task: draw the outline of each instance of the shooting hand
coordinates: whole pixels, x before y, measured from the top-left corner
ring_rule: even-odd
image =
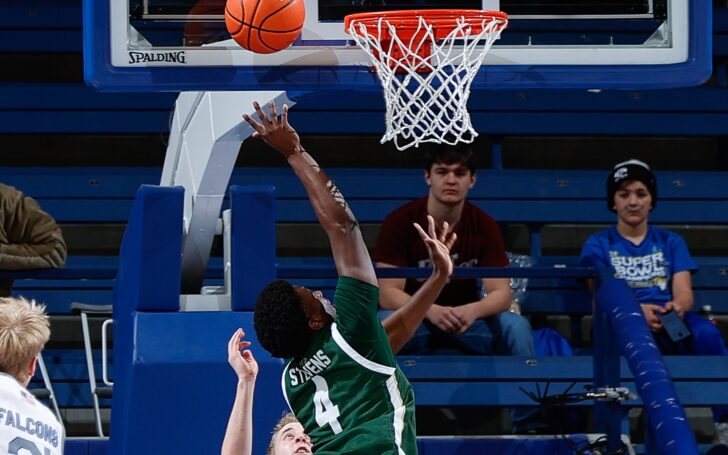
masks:
[[[252,104],[260,120],[260,123],[245,113],[243,117],[251,126],[255,131],[251,137],[260,137],[268,144],[277,150],[287,159],[292,155],[296,153],[301,153],[303,149],[300,143],[300,138],[296,131],[288,122],[288,105],[283,105],[282,112],[279,120],[276,110],[276,106],[272,100],[269,104],[270,110],[270,119],[263,111],[259,103],[257,101]]]

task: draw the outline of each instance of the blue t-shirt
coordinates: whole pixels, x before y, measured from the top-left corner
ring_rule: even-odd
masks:
[[[633,290],[639,302],[662,304],[672,300],[672,278],[676,273],[687,270],[693,272],[698,270],[682,237],[670,231],[650,226],[644,240],[638,246],[620,235],[615,225],[589,237],[582,249],[579,265],[598,267],[610,267],[614,272],[614,277],[624,279]]]

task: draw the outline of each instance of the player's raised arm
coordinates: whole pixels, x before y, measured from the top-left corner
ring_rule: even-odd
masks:
[[[377,281],[371,261],[358,224],[346,201],[336,185],[320,168],[316,162],[302,147],[297,133],[288,122],[288,107],[284,104],[280,118],[277,116],[275,103],[270,103],[270,117],[265,114],[258,103],[254,101],[254,107],[260,120],[260,122],[245,114],[244,119],[256,130],[252,137],[260,137],[284,156],[304,186],[315,213],[329,239],[338,274],[355,278],[376,285]]]
[[[450,250],[457,237],[454,232],[448,232],[448,223],[444,222],[439,232],[436,228],[434,218],[428,214],[428,230],[427,232],[415,222],[414,227],[427,247],[431,262],[433,266],[432,273],[428,279],[406,303],[382,322],[386,332],[393,352],[397,353],[411,338],[422,321],[425,315],[444,287],[453,271],[453,264],[450,255]]]
[[[244,333],[242,329],[238,329],[231,338],[228,344],[228,361],[238,377],[235,400],[228,423],[220,455],[250,455],[252,451],[253,425],[253,400],[256,380],[258,372],[258,365],[252,354],[248,348],[251,342],[243,340]]]

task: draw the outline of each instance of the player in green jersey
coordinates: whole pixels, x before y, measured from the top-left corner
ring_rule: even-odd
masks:
[[[319,293],[278,280],[266,286],[257,300],[254,315],[254,327],[261,345],[273,356],[290,359],[284,370],[283,385],[286,400],[312,441],[315,453],[416,454],[414,410],[414,397],[411,386],[397,365],[386,334],[377,317],[379,292],[373,266],[356,220],[339,190],[301,145],[298,135],[287,121],[288,111],[285,105],[279,120],[275,105],[270,103],[270,118],[254,103],[260,122],[244,116],[255,130],[254,137],[260,137],[284,156],[304,186],[320,223],[328,236],[339,277],[335,298],[335,308]],[[449,272],[434,269],[432,278],[412,298],[427,303],[412,306],[418,311],[434,300],[448,279]],[[405,314],[398,316],[400,323],[407,323]],[[444,231],[440,241],[448,241]],[[430,234],[435,235],[434,224]]]
[[[231,338],[228,344],[228,361],[238,377],[235,400],[228,423],[223,443],[221,455],[252,455],[252,411],[255,383],[259,369],[251,351],[247,349],[252,343],[243,339],[244,335],[243,329],[238,329]],[[288,413],[281,418],[273,430],[267,454],[272,455],[290,455],[298,453],[307,454],[312,450],[311,440],[293,414]],[[416,299],[410,299],[406,305],[397,310],[382,322],[389,339],[393,352],[397,352],[411,337],[424,316],[423,308],[417,310],[416,306],[427,307],[426,303]],[[434,268],[445,270],[449,276],[452,270],[452,263],[449,252],[456,237],[453,233],[443,244],[434,232],[434,218],[428,217],[430,236],[418,229],[429,250],[431,262]],[[447,233],[447,223],[441,228]]]

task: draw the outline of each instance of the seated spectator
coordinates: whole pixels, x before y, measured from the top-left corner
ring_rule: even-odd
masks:
[[[457,240],[450,251],[455,267],[505,267],[509,264],[499,227],[492,217],[467,200],[468,191],[476,184],[476,176],[474,150],[471,144],[460,144],[456,146],[437,144],[426,151],[424,178],[429,190],[427,195],[399,207],[385,218],[374,247],[372,256],[379,267],[430,267],[428,253],[412,225],[425,223],[428,215],[433,216],[438,227],[447,222],[451,231],[457,233]],[[525,317],[510,311],[512,300],[509,278],[459,279],[451,278],[427,312],[423,323],[412,338],[400,352],[404,354],[457,354],[534,356],[534,344],[530,324]],[[423,279],[388,278],[379,280],[381,309],[392,311],[401,307],[422,285]],[[519,423],[532,414],[534,410],[521,410],[512,413],[516,432],[525,431]]]
[[[0,270],[20,270],[46,268],[59,268],[64,266],[67,252],[65,242],[62,236],[61,230],[52,217],[41,209],[37,202],[11,186],[0,184]],[[0,296],[10,296],[13,279],[0,278]]]
[[[44,306],[23,299],[9,298],[0,298],[0,423],[0,452],[12,454],[35,454],[58,455],[63,453],[64,437],[63,427],[49,409],[37,401],[27,389],[28,384],[35,373],[37,357],[48,340],[50,335],[49,321]]]
[[[616,225],[592,235],[583,246],[580,261],[582,265],[611,268],[616,278],[624,279],[632,290],[641,306],[647,325],[653,333],[657,346],[664,355],[725,355],[727,351],[719,329],[705,319],[693,312],[693,298],[691,275],[698,269],[689,252],[685,242],[678,234],[650,225],[648,219],[657,202],[657,185],[655,177],[648,165],[638,160],[629,160],[616,165],[607,179],[607,207],[618,215]],[[680,341],[674,341],[668,336],[658,316],[673,310],[684,320],[692,335]],[[728,440],[728,412],[723,408],[713,408],[716,428]]]
[[[427,215],[433,216],[438,226],[446,221],[458,238],[451,251],[455,267],[508,267],[508,260],[499,228],[494,218],[466,200],[469,191],[476,183],[474,151],[469,143],[453,146],[442,144],[428,150],[424,175],[424,179],[429,189],[427,196],[412,201],[398,208],[385,218],[374,248],[373,257],[379,267],[429,267],[428,254],[412,224],[425,224]],[[510,282],[508,278],[484,278],[482,282],[483,294],[477,279],[451,279],[427,313],[425,320],[413,338],[402,350],[403,354],[435,353],[445,350],[469,354],[533,355],[534,351],[530,325],[524,317],[509,311],[512,301]],[[419,279],[390,278],[379,280],[381,295],[380,307],[385,310],[395,310],[403,305],[423,282]]]

